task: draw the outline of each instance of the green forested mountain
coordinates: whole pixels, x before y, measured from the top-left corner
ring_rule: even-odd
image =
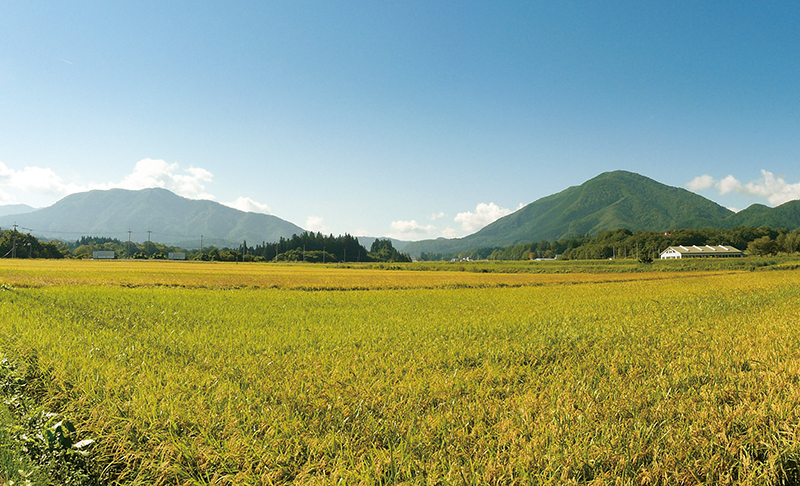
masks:
[[[596,235],[600,232],[620,228],[626,228],[632,231],[656,231],[677,228],[695,228],[720,227],[726,219],[735,216],[733,212],[708,199],[684,189],[668,186],[638,174],[625,171],[615,171],[601,174],[579,186],[574,186],[555,194],[542,198],[464,238],[428,240],[411,243],[404,247],[404,251],[412,255],[418,255],[422,252],[449,253],[465,251],[488,247],[504,247],[517,244],[545,240],[556,240],[585,235]]]
[[[127,241],[130,229],[133,241],[147,241],[149,229],[151,240],[191,248],[199,247],[202,234],[204,245],[229,246],[239,245],[245,240],[250,242],[275,241],[282,237],[287,238],[304,231],[300,227],[274,216],[240,211],[209,200],[193,200],[181,197],[165,189],[153,188],[135,191],[119,189],[89,191],[68,196],[49,207],[21,215],[0,217],[0,227],[5,228],[15,223],[35,234],[53,238],[74,239],[84,235],[108,236]]]
[[[740,226],[757,227],[768,226],[774,228],[786,228],[792,230],[800,227],[800,201],[794,200],[773,208],[760,204],[754,204],[746,209],[732,215],[724,220],[721,225],[722,227],[729,228]]]

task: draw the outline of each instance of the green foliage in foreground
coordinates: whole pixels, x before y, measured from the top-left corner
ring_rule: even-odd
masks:
[[[25,455],[20,445],[13,439],[12,434],[15,429],[15,422],[14,418],[5,405],[0,405],[0,484],[4,484],[24,486],[41,485],[49,484],[45,475],[36,466],[30,458]]]
[[[0,344],[28,364],[35,363],[41,380],[31,390],[40,404],[71,418],[78,428],[98,439],[93,459],[103,466],[104,479],[119,484],[260,484],[302,483],[523,484],[796,484],[800,476],[800,316],[800,274],[789,270],[715,275],[676,274],[675,279],[607,283],[518,287],[308,292],[272,289],[219,290],[157,287],[120,288],[107,286],[15,288],[0,292]]]
[[[0,484],[27,486],[40,485],[52,485],[93,486],[99,483],[88,471],[86,459],[93,440],[74,441],[76,430],[72,423],[61,419],[58,415],[33,405],[30,397],[26,396],[26,388],[34,384],[36,378],[30,374],[30,366],[20,367],[0,353],[0,397],[2,401],[0,408]]]

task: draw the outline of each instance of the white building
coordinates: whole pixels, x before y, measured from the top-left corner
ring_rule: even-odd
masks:
[[[745,253],[731,246],[709,246],[711,245],[699,246],[695,245],[691,246],[684,246],[670,246],[659,255],[661,259],[699,258],[705,258],[710,257],[714,258],[727,257],[743,257]]]
[[[186,260],[186,253],[184,252],[170,252],[168,255],[168,259],[171,260]]]
[[[115,251],[93,251],[93,259],[115,259],[116,255]]]

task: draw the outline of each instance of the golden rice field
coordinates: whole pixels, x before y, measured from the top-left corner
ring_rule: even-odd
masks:
[[[493,484],[798,484],[800,480],[800,271],[752,271],[531,274],[396,270],[267,264],[219,264],[184,262],[0,262],[0,350],[24,367],[27,391],[36,403],[73,421],[77,438],[95,440],[89,459],[102,484]]]

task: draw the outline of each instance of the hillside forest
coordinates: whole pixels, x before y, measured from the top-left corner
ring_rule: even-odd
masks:
[[[645,231],[632,232],[624,228],[601,232],[595,237],[589,235],[552,241],[545,240],[501,248],[485,248],[453,254],[422,253],[420,259],[429,261],[459,259],[486,260],[526,260],[540,258],[556,258],[566,260],[582,260],[620,258],[657,258],[661,251],[670,246],[685,245],[729,245],[753,255],[791,254],[800,252],[800,230],[775,229],[767,227],[738,227],[729,229],[680,229],[663,232]]]

